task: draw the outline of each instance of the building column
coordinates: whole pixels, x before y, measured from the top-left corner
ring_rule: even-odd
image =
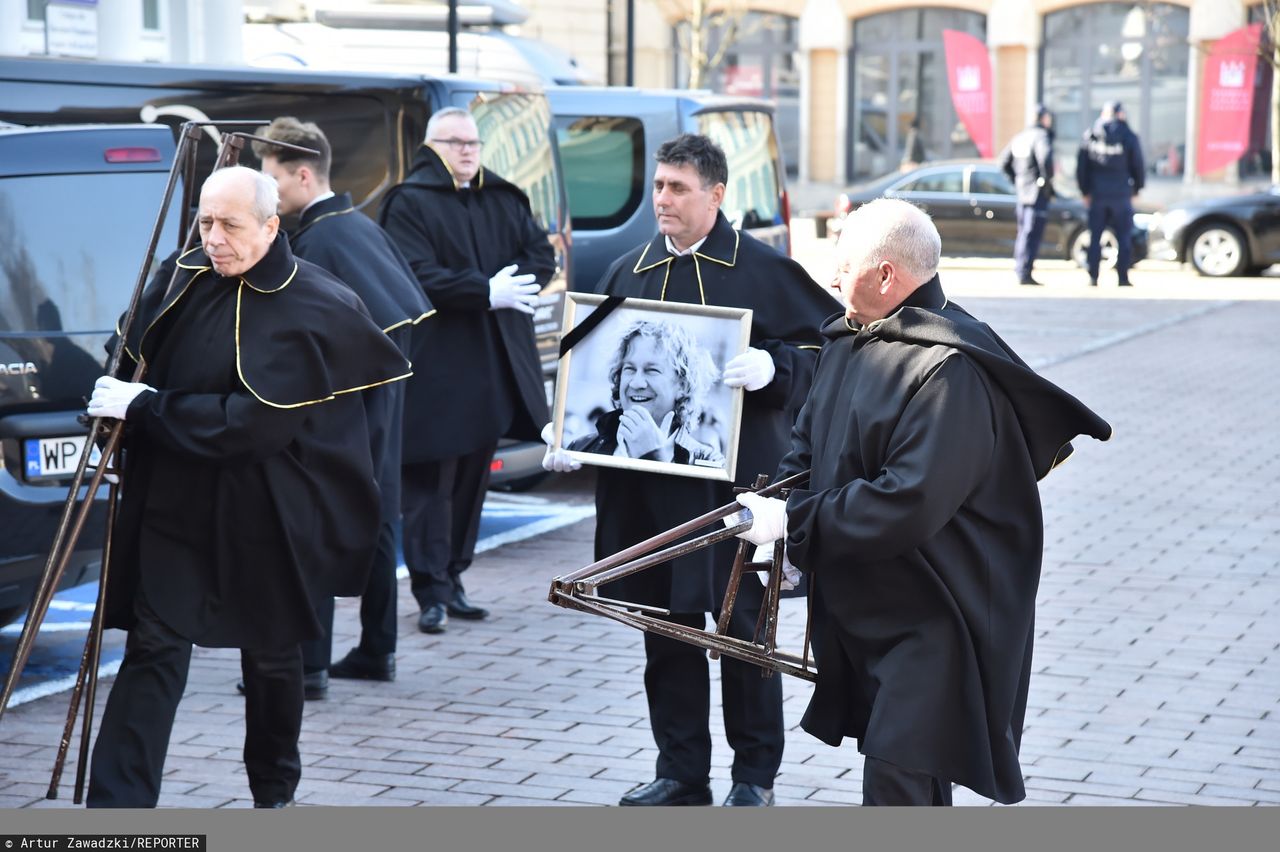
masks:
[[[807,0],[799,20],[799,44],[801,55],[800,152],[799,177],[801,181],[845,183],[843,150],[848,143],[847,64],[850,26],[839,0]]]
[[[26,23],[27,7],[25,0],[0,0],[0,56],[23,56],[26,52],[23,47],[22,33]]]
[[[245,17],[242,0],[197,0],[201,6],[198,28],[200,33],[199,54],[193,61],[212,64],[238,65],[243,63],[243,28]]]
[[[105,61],[137,62],[142,52],[142,33],[143,21],[142,4],[138,2],[99,2],[96,7],[98,35],[98,59]]]
[[[1034,109],[1039,96],[1039,51],[1043,26],[1041,16],[1032,5],[1021,0],[994,0],[987,19],[987,43],[992,56],[994,88],[995,134],[995,148],[1000,149],[1017,133],[1034,119]]]

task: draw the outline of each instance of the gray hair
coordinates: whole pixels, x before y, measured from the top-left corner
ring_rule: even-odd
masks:
[[[450,106],[441,109],[432,114],[428,121],[425,133],[427,140],[434,138],[436,129],[440,121],[452,117],[463,117],[475,123],[474,116],[466,109],[454,106]]]
[[[254,169],[237,165],[222,168],[214,171],[205,182],[202,189],[216,188],[222,184],[236,182],[251,181],[254,192],[254,199],[251,209],[253,214],[260,224],[264,224],[277,213],[279,198],[277,183],[274,178]]]
[[[842,259],[857,259],[866,264],[873,264],[889,260],[921,284],[936,275],[941,253],[941,238],[931,218],[916,206],[900,199],[878,198],[860,207],[848,216],[842,228],[837,247],[837,256]]]

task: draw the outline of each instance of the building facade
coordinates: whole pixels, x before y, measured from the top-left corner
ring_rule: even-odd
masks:
[[[719,71],[706,76],[711,88],[772,97],[779,103],[780,131],[793,136],[784,146],[800,179],[844,183],[870,178],[898,167],[913,127],[929,159],[977,155],[977,150],[952,106],[947,81],[942,31],[956,29],[985,41],[992,62],[995,140],[997,149],[1029,122],[1039,102],[1056,111],[1060,154],[1073,156],[1079,139],[1108,99],[1124,103],[1130,124],[1142,138],[1152,180],[1193,181],[1199,122],[1200,74],[1207,45],[1239,27],[1262,18],[1262,3],[1236,0],[944,0],[726,0],[709,8],[736,13],[739,21],[764,16],[774,19],[769,38],[727,50]],[[662,12],[668,31],[637,31],[637,53],[645,56],[643,85],[682,85],[688,78],[687,51],[677,36],[687,24],[691,0],[633,0]],[[1265,172],[1269,160],[1266,122],[1271,76],[1269,63],[1260,62],[1256,81],[1259,127],[1252,152],[1218,180]],[[1068,172],[1074,168],[1074,156],[1060,157]]]

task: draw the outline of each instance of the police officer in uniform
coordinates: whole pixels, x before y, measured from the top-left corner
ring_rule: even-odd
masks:
[[[1054,161],[1053,156],[1053,113],[1043,106],[1037,105],[1035,122],[1016,135],[1002,153],[1000,163],[1003,170],[1016,185],[1016,198],[1017,235],[1015,243],[1015,268],[1020,284],[1037,286],[1042,283],[1032,278],[1032,267],[1039,249],[1048,215],[1047,208],[1053,196]]]
[[[1118,251],[1116,267],[1120,286],[1130,286],[1128,275],[1131,252],[1131,232],[1133,217],[1132,198],[1142,189],[1144,182],[1144,161],[1138,136],[1127,125],[1125,112],[1120,101],[1108,101],[1104,107],[1099,118],[1085,135],[1077,156],[1077,179],[1088,213],[1091,241],[1088,253],[1088,268],[1091,286],[1097,285],[1101,256],[1101,239],[1103,231],[1109,227],[1117,239]]]

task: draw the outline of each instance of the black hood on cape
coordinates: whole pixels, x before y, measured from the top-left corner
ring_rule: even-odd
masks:
[[[929,346],[936,345],[952,347],[973,359],[1007,395],[1020,424],[1037,479],[1042,479],[1074,451],[1070,441],[1079,435],[1087,435],[1101,441],[1107,441],[1113,433],[1110,425],[1073,396],[1037,374],[988,326],[945,297],[936,275],[918,289],[894,312],[886,318],[866,324],[865,330],[884,340]],[[825,338],[834,339],[857,332],[846,321],[843,313],[828,319],[822,331]]]
[[[335,316],[332,306],[335,297],[369,316],[356,294],[318,266],[294,258],[287,237],[281,231],[262,260],[242,276],[219,276],[201,247],[164,262],[169,269],[176,261],[177,275],[168,298],[164,298],[169,276],[157,275],[156,285],[144,293],[138,316],[125,341],[129,355],[144,362],[149,354],[147,332],[193,285],[237,287],[236,369],[242,383],[259,401],[276,408],[293,408],[325,401],[333,397],[407,377],[412,371],[394,343],[368,318],[369,327],[378,334],[357,334],[345,326],[351,315]],[[269,303],[281,310],[259,310]]]

